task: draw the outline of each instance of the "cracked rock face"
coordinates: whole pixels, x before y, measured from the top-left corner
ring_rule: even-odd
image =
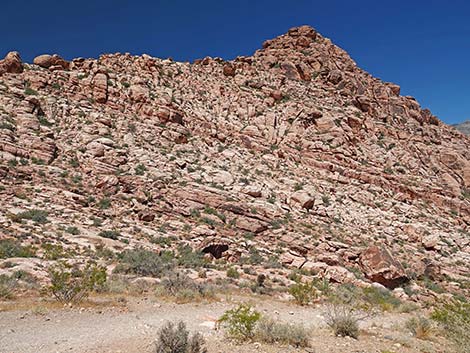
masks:
[[[51,243],[65,247],[76,261],[84,261],[100,245],[117,252],[130,248],[143,247],[154,251],[175,250],[182,244],[206,252],[208,260],[249,263],[261,273],[285,279],[290,270],[300,267],[336,282],[351,282],[362,285],[376,281],[391,288],[426,275],[428,259],[433,259],[433,280],[463,287],[470,274],[470,202],[470,139],[443,123],[411,97],[400,96],[400,86],[378,80],[356,66],[348,54],[312,28],[305,25],[264,43],[253,55],[228,62],[208,57],[191,64],[127,54],[108,54],[96,59],[76,59],[68,62],[56,55],[39,56],[33,64],[23,64],[17,52],[0,61],[0,239],[12,237],[38,248],[36,266],[48,266],[40,244]],[[47,223],[15,222],[13,215],[31,209],[43,209],[49,214]],[[102,230],[119,230],[119,239],[104,239],[99,235]],[[284,268],[271,275],[269,268],[279,264]],[[65,232],[70,226],[79,229],[79,235]]]

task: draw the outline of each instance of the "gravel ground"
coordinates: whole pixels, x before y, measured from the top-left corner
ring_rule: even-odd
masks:
[[[155,298],[128,298],[125,304],[114,301],[78,308],[59,308],[45,304],[33,304],[11,307],[7,310],[0,311],[0,353],[61,353],[65,352],[96,353],[139,353],[152,352],[157,331],[165,321],[184,320],[191,331],[199,331],[206,337],[209,353],[258,352],[274,353],[289,352],[340,353],[369,353],[449,352],[438,343],[411,338],[402,328],[405,321],[409,318],[409,314],[388,314],[366,320],[361,327],[363,331],[358,340],[334,337],[325,326],[321,307],[300,307],[289,303],[263,298],[225,298],[218,302],[204,303],[177,304],[160,301]],[[278,347],[253,343],[239,344],[226,339],[222,331],[214,329],[215,320],[226,310],[234,306],[239,301],[250,301],[263,313],[282,321],[303,323],[312,329],[312,347],[307,349],[298,349],[291,347]]]

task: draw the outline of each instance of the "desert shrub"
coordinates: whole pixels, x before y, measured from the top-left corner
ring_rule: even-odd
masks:
[[[66,228],[66,232],[73,235],[78,235],[80,234],[80,230],[76,227],[74,226],[70,226]]]
[[[31,220],[36,223],[39,224],[43,224],[48,222],[47,215],[48,217],[48,212],[43,210],[35,209],[31,210],[29,210],[19,213],[14,216],[13,216],[15,221],[21,222],[23,220]]]
[[[12,299],[14,296],[14,291],[17,285],[17,282],[13,277],[3,274],[1,275],[0,276],[0,299]]]
[[[0,259],[8,258],[21,257],[35,257],[35,251],[32,247],[28,246],[22,246],[20,242],[14,239],[2,239],[0,242]]]
[[[226,272],[226,276],[230,278],[237,279],[241,276],[240,275],[236,268],[232,267],[229,267]]]
[[[228,334],[232,337],[238,339],[249,339],[253,338],[255,331],[256,324],[257,324],[261,317],[261,314],[257,311],[249,304],[241,304],[237,307],[227,311],[223,314],[219,320],[219,323],[226,329]]]
[[[317,297],[317,290],[315,286],[313,281],[306,283],[298,282],[294,284],[289,287],[289,292],[294,298],[296,302],[300,305],[306,305],[308,304]]]
[[[363,289],[363,293],[361,298],[366,304],[370,304],[374,307],[377,307],[384,311],[390,311],[399,307],[401,302],[398,298],[394,297],[390,290],[385,288],[369,287]]]
[[[203,298],[206,299],[214,297],[214,291],[212,287],[204,283],[200,283],[196,282],[190,278],[186,275],[180,272],[171,272],[167,277],[162,280],[161,284],[162,294],[170,296],[176,298],[178,302],[187,302],[192,301]]]
[[[180,322],[175,325],[174,323],[168,322],[159,330],[155,349],[155,353],[207,353],[207,349],[205,347],[205,341],[202,335],[198,333],[191,336],[184,323]]]
[[[159,277],[164,273],[175,266],[173,254],[169,252],[155,253],[155,252],[143,249],[134,249],[130,250],[126,250],[119,255],[120,261],[115,270],[118,273],[135,274],[135,275]]]
[[[359,334],[359,320],[361,319],[358,314],[351,306],[338,304],[329,305],[327,310],[325,313],[326,324],[332,329],[335,335],[344,337],[349,336],[347,337],[357,338]]]
[[[105,238],[116,240],[118,240],[121,235],[118,231],[114,230],[106,230],[98,233],[98,236]]]
[[[43,244],[42,247],[44,251],[43,258],[49,260],[57,260],[62,258],[66,258],[70,256],[70,250],[66,251],[61,245],[57,244]]]
[[[204,254],[198,251],[194,251],[190,246],[186,245],[187,246],[182,246],[178,247],[178,251],[177,264],[184,267],[189,268],[198,268],[202,267],[206,264],[206,260],[204,258]]]
[[[438,322],[447,338],[452,342],[457,352],[462,353],[470,353],[470,303],[466,303],[457,301],[453,301],[443,304],[432,313],[431,318]]]
[[[51,284],[47,290],[60,302],[65,303],[78,303],[87,297],[91,291],[102,288],[106,281],[106,269],[93,263],[88,263],[81,269],[77,266],[72,266],[64,262],[60,262],[49,269],[49,273]]]
[[[111,200],[108,198],[103,198],[98,202],[98,206],[99,208],[104,210],[105,209],[109,209],[111,206]]]
[[[422,316],[416,316],[418,317],[413,317],[408,320],[405,325],[406,329],[411,333],[417,338],[422,339],[427,339],[430,335],[432,331],[432,324],[430,320]]]
[[[278,322],[270,318],[262,318],[256,326],[255,333],[255,337],[257,341],[264,342],[270,344],[274,344],[278,343],[291,345],[297,347],[309,347],[309,332],[303,325]]]

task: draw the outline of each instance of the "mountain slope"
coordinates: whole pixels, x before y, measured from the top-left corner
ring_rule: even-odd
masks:
[[[454,124],[453,127],[454,127],[461,132],[467,135],[469,135],[470,133],[470,121],[465,121],[465,122],[458,124]]]
[[[470,162],[468,155],[470,140],[441,122],[413,98],[400,96],[400,86],[378,80],[356,66],[347,53],[306,25],[267,42],[252,57],[240,57],[231,62],[209,57],[192,64],[126,54],[103,55],[98,59],[74,59],[70,64],[57,57],[39,57],[35,64],[11,65],[19,59],[10,54],[0,81],[0,153],[1,199],[0,236],[20,239],[22,243],[37,246],[37,259],[17,263],[41,277],[49,264],[42,244],[47,242],[63,246],[76,260],[85,259],[104,247],[117,252],[127,248],[174,249],[183,243],[234,264],[245,263],[283,282],[290,268],[301,268],[338,282],[378,281],[392,288],[410,280],[430,278],[453,290],[464,290],[469,277],[470,241],[467,231],[470,220]],[[18,221],[24,210],[47,210],[47,222]],[[115,236],[105,237],[104,231],[115,231]],[[212,270],[212,277],[221,276],[220,271]]]

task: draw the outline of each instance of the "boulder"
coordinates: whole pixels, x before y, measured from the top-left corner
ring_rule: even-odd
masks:
[[[307,192],[299,190],[293,193],[290,198],[291,202],[300,204],[301,208],[309,209],[313,208],[315,202],[315,198],[307,193]]]
[[[224,65],[223,70],[223,74],[226,76],[231,77],[235,76],[236,70],[235,66],[229,63],[229,64]]]
[[[22,63],[21,58],[18,52],[9,52],[2,61],[1,59],[0,62],[0,75],[4,74],[5,73],[22,73],[23,71],[23,67]]]
[[[106,74],[102,73],[97,73],[94,77],[92,82],[93,88],[93,95],[97,103],[106,103],[108,98],[108,78]]]
[[[362,269],[366,278],[373,282],[376,282],[381,284],[388,288],[395,288],[408,281],[408,278],[403,267],[391,254],[387,249],[376,246],[370,246],[361,253],[359,260]]]
[[[52,55],[47,54],[43,54],[38,56],[34,58],[33,63],[41,67],[50,69],[55,68],[61,68],[65,70],[68,70],[70,66],[70,63],[63,59],[63,58],[56,54]]]

